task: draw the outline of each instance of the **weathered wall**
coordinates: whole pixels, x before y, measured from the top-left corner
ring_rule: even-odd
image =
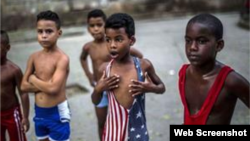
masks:
[[[179,15],[188,13],[209,11],[210,12],[237,11],[241,9],[245,0],[125,0],[127,1],[121,0],[104,3],[106,4],[102,6],[102,1],[106,0],[94,0],[90,1],[86,0],[25,0],[1,0],[1,28],[7,30],[16,30],[28,28],[34,28],[35,24],[36,14],[43,10],[50,9],[57,12],[61,18],[63,26],[65,26],[82,24],[86,22],[86,17],[87,13],[90,9],[97,8],[102,8],[108,15],[115,12],[126,12],[132,14],[137,18],[157,17],[167,13],[177,14]]]

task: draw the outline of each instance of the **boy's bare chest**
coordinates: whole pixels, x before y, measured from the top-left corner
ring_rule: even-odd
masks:
[[[1,69],[1,76],[0,78],[1,82],[1,86],[2,90],[1,91],[5,88],[10,87],[12,88],[14,86],[15,82],[15,74],[14,74],[15,72],[11,70],[13,68],[8,67],[8,68],[6,67],[5,69]]]
[[[44,80],[46,80],[51,79],[51,78],[53,75],[56,69],[57,64],[57,60],[59,60],[55,57],[45,56],[41,56],[37,57],[34,61],[35,74],[40,78]]]
[[[214,80],[216,79],[212,78],[208,80],[196,80],[192,78],[188,78],[190,79],[186,79],[185,86],[185,94],[186,100],[189,106],[191,113],[194,113],[198,112],[201,108],[206,99],[207,99],[214,82]]]
[[[111,58],[109,53],[106,47],[94,47],[90,49],[89,53],[91,58],[93,62],[106,62],[110,61]]]
[[[129,91],[130,89],[129,85],[133,84],[132,83],[131,81],[132,79],[137,80],[137,72],[135,68],[134,67],[126,70],[119,70],[115,71],[120,77],[119,86],[118,88],[114,90],[115,97],[119,104],[128,109],[130,108],[132,104],[134,99]]]

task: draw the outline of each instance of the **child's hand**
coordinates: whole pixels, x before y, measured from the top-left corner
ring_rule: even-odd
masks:
[[[106,77],[106,74],[104,70],[103,73],[103,74],[101,78],[96,85],[96,89],[100,90],[101,91],[111,90],[117,88],[118,88],[119,79],[119,75],[116,74],[112,76],[108,77]]]
[[[22,121],[22,130],[23,132],[27,132],[28,131],[30,126],[29,121],[28,119],[23,118]]]
[[[36,76],[33,74],[29,76],[29,78],[28,82],[32,84],[33,80],[36,79]]]
[[[131,93],[133,97],[140,94],[147,92],[150,92],[151,89],[154,84],[153,83],[151,79],[148,75],[146,71],[145,76],[146,80],[145,82],[141,82],[137,80],[133,80],[133,79],[131,80],[132,84],[129,85],[130,89],[129,92]]]

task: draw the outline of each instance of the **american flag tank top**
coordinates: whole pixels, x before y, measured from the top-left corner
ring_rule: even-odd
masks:
[[[108,112],[106,120],[105,127],[102,138],[102,141],[148,141],[149,137],[146,124],[145,109],[145,94],[137,95],[135,98],[131,108],[127,109],[122,106],[117,102],[113,92],[111,91],[107,91],[108,95],[109,103],[108,108]],[[133,57],[134,63],[136,67],[139,82],[140,81],[144,81],[143,73],[141,69],[140,62],[138,58]],[[106,73],[108,77],[110,76],[110,72],[113,60],[111,60],[106,69]]]

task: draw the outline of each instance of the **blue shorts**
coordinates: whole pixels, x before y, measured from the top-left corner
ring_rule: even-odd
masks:
[[[97,105],[96,106],[96,107],[101,108],[109,106],[108,105],[108,96],[106,91],[104,91],[102,97],[102,98],[99,104]]]
[[[37,107],[39,106],[35,105],[35,116],[33,119],[35,123],[35,132],[38,140],[49,138],[49,140],[54,141],[69,141],[70,133],[70,113],[69,106],[67,101],[65,101],[61,103],[54,107],[47,108]]]

